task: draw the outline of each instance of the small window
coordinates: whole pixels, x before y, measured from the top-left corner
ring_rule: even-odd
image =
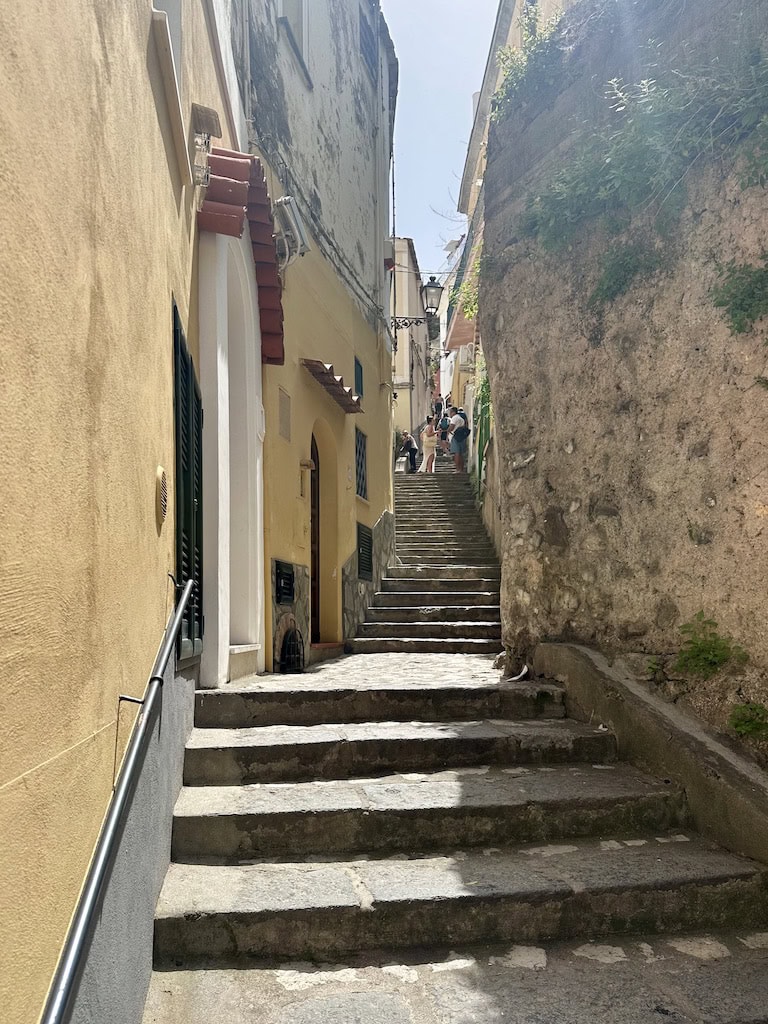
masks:
[[[367,71],[374,82],[378,80],[378,51],[376,35],[362,6],[359,9],[359,26],[360,52]]]
[[[368,495],[367,486],[367,436],[357,428],[355,430],[355,453],[356,475],[356,495],[367,500]]]
[[[354,372],[354,388],[355,394],[362,397],[364,393],[363,386],[363,368],[361,362],[355,357]]]
[[[283,389],[278,387],[279,405],[279,435],[287,441],[291,441],[291,396]]]
[[[181,91],[182,79],[182,25],[181,0],[156,0],[153,5],[156,10],[164,11],[167,15],[172,51],[179,90]]]
[[[357,529],[358,578],[369,581],[373,581],[373,532],[370,528],[358,522]]]
[[[202,464],[202,401],[193,363],[188,351],[178,311],[174,303],[173,310],[174,357],[174,412],[176,443],[175,475],[176,491],[176,578],[181,587],[194,578],[196,585],[186,610],[179,635],[178,656],[182,659],[198,655],[202,652],[204,623],[203,608],[202,541],[203,537]]]
[[[308,5],[307,0],[281,0],[279,22],[281,26],[285,31],[298,62],[310,88],[312,81],[309,77],[309,71],[306,65],[309,33],[308,28]]]

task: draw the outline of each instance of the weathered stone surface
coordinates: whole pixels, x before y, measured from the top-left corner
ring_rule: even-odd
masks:
[[[722,311],[713,305],[712,290],[728,260],[760,267],[768,222],[763,188],[742,188],[743,169],[732,153],[713,166],[703,157],[686,177],[687,203],[670,239],[653,236],[666,271],[635,282],[597,315],[588,305],[606,249],[641,235],[650,225],[641,213],[614,239],[594,220],[557,252],[546,251],[518,230],[526,201],[569,156],[579,125],[609,116],[602,86],[614,77],[632,83],[651,76],[642,66],[647,39],[661,41],[673,67],[683,46],[680,64],[702,68],[731,60],[736,49],[762,45],[768,37],[768,8],[756,0],[725,0],[722,4],[635,3],[629,18],[619,2],[620,28],[601,12],[588,18],[581,3],[567,13],[567,55],[553,82],[491,126],[485,182],[484,255],[491,269],[481,280],[480,327],[496,417],[494,497],[485,503],[486,518],[498,517],[506,586],[502,609],[505,642],[522,654],[541,638],[576,639],[627,650],[642,624],[643,648],[654,652],[679,648],[678,626],[702,608],[748,650],[756,667],[745,674],[751,699],[767,701],[768,634],[764,628],[764,582],[768,575],[768,550],[765,545],[765,450],[761,431],[749,427],[765,419],[765,396],[753,381],[765,371],[763,327],[733,336]],[[515,545],[533,519],[544,537],[539,548]],[[562,587],[575,592],[579,605],[554,599]],[[589,564],[595,577],[581,582],[578,575]]]
[[[583,764],[554,769],[540,768],[462,770],[364,780],[219,787],[188,787],[183,790],[175,809],[172,855],[178,861],[220,858],[231,859],[351,852],[391,852],[497,845],[596,834],[620,835],[684,825],[686,814],[681,792],[617,764],[611,772]]]
[[[580,935],[586,938],[637,931],[680,930],[694,926],[756,926],[765,921],[768,898],[763,872],[752,862],[736,858],[684,834],[636,837],[644,843],[574,840],[570,843],[475,855],[313,864],[262,864],[223,867],[171,864],[157,907],[155,951],[159,958],[199,959],[214,956],[323,956],[383,947],[422,946],[439,942],[510,941],[529,942]]]
[[[686,954],[656,935],[610,939],[610,947],[578,942],[539,946],[524,945],[420,951],[420,955],[371,959],[349,958],[339,965],[302,963],[254,965],[254,969],[158,972],[154,975],[143,1024],[209,1024],[210,1020],[243,1021],[257,1019],[264,1024],[354,1024],[562,1024],[649,1024],[666,1021],[670,1024],[764,1024],[768,1005],[768,934],[756,945],[757,937],[744,930],[738,932],[695,934]],[[715,942],[721,951],[717,959],[708,959],[705,953]],[[359,1016],[344,1017],[347,1010]]]
[[[544,719],[533,722],[485,721],[418,723],[351,723],[335,726],[272,726],[248,729],[194,729],[188,744],[184,776],[187,785],[202,785],[346,777],[400,768],[427,770],[447,764],[464,765],[609,760],[615,756],[615,745],[611,733],[576,723]]]

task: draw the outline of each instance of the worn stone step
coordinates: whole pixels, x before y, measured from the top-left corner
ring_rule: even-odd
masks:
[[[263,956],[306,959],[334,957],[361,950],[498,941],[529,943],[578,937],[584,940],[608,935],[721,927],[762,928],[768,919],[768,881],[765,868],[681,833],[674,836],[645,835],[626,841],[577,840],[558,846],[530,847],[457,857],[228,866],[171,864],[158,902],[155,925],[155,955],[158,962]]]
[[[498,654],[502,652],[501,640],[493,639],[450,638],[422,638],[413,636],[398,638],[356,638],[350,642],[355,654],[408,653],[441,653],[482,654]]]
[[[719,929],[668,935],[637,934],[600,943],[584,943],[577,938],[557,943],[527,944],[459,945],[425,949],[358,953],[335,962],[276,963],[267,959],[254,959],[233,969],[222,962],[200,971],[195,964],[184,970],[154,970],[142,1024],[209,1024],[213,1021],[253,1021],[253,1007],[269,1006],[269,1024],[469,1024],[703,1024],[765,1024],[768,1001],[765,934],[746,927],[725,931]],[[222,1006],[230,1016],[222,1018]]]
[[[464,574],[460,576],[447,576],[441,573],[436,575],[434,579],[439,579],[439,587],[441,591],[450,592],[463,591],[461,592],[480,591],[499,594],[500,580],[473,573],[472,575]],[[410,591],[419,590],[423,591],[425,583],[430,574],[426,571],[419,575],[414,571],[407,576],[382,579],[381,583],[382,593],[406,593]],[[485,567],[463,567],[480,571]]]
[[[501,621],[463,621],[443,622],[424,621],[414,617],[408,622],[364,622],[358,628],[358,638],[398,638],[403,637],[426,638],[501,639]]]
[[[194,729],[187,744],[184,766],[184,782],[188,785],[210,785],[340,778],[391,771],[405,771],[493,764],[511,765],[568,761],[611,762],[615,756],[615,739],[610,732],[567,720],[539,720],[524,722],[491,720],[452,722],[383,722],[309,726],[274,726],[246,729]]]
[[[582,764],[555,768],[471,769],[343,781],[220,787],[187,787],[182,790],[174,812],[172,858],[178,861],[243,860],[261,858],[298,858],[314,855],[447,850],[548,841],[593,835],[619,836],[684,827],[687,821],[684,796],[679,790],[622,765],[596,767]]]
[[[465,578],[480,577],[498,582],[502,573],[498,562],[481,566],[466,567],[458,566],[451,568],[442,567],[429,571],[403,567],[391,566],[387,569],[387,577],[391,579],[411,578],[426,576],[442,579],[452,579],[456,580]]]
[[[412,552],[408,553],[398,551],[398,557],[401,565],[405,567],[412,566],[443,568],[454,566],[457,555],[442,555],[425,553],[421,556]],[[481,566],[486,562],[488,557],[487,552],[476,555],[464,553],[461,557],[461,564],[468,567]]]
[[[490,541],[476,542],[445,540],[447,541],[433,540],[418,542],[414,539],[404,540],[396,538],[396,549],[398,553],[423,553],[425,557],[433,555],[452,555],[459,564],[463,556],[472,555],[483,555],[489,563],[496,556]]]
[[[463,591],[455,591],[444,589],[441,585],[442,581],[436,578],[434,589],[428,590],[392,591],[378,592],[374,595],[373,606],[377,608],[418,606],[432,603],[436,605],[462,605],[472,601],[484,605],[499,604],[499,588],[497,580],[494,590]],[[429,578],[411,581],[423,588],[429,584]]]
[[[367,623],[397,623],[424,622],[439,623],[500,621],[500,605],[440,606],[438,594],[434,605],[405,607],[384,607],[372,606],[367,610],[366,619]]]
[[[346,681],[327,682],[313,673],[300,676],[259,676],[241,686],[227,686],[218,690],[200,690],[195,694],[195,725],[199,728],[245,728],[275,725],[322,725],[330,723],[420,721],[426,722],[497,719],[561,718],[565,715],[563,686],[543,679],[491,682],[466,678],[458,664],[447,678],[426,679],[403,672],[393,672],[394,678],[368,679],[363,671],[355,678],[351,670]]]

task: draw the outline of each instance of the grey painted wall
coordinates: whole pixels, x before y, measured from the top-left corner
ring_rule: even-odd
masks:
[[[101,909],[69,1020],[73,1024],[140,1024],[152,969],[153,925],[156,902],[169,864],[172,814],[182,781],[184,747],[192,726],[195,680],[191,671],[182,671],[174,678],[172,663],[166,673],[166,679],[139,781],[132,800],[119,848],[106,889]]]

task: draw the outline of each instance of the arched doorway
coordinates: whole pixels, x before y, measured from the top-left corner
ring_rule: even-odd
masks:
[[[341,583],[338,562],[338,461],[336,440],[328,422],[319,418],[314,424],[311,439],[311,457],[313,466],[310,483],[310,643],[338,643],[341,638]]]

